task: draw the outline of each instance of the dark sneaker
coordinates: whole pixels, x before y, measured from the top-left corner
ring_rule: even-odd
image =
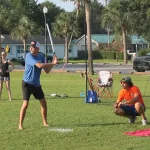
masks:
[[[130,118],[129,117],[129,122],[130,124],[134,123],[137,118],[138,117],[134,116]]]

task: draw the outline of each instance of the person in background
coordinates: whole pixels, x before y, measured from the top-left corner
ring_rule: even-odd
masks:
[[[6,86],[6,87],[8,91],[9,100],[11,101],[12,99],[11,91],[10,86],[10,72],[14,69],[14,65],[11,61],[6,58],[6,54],[3,50],[1,53],[0,66],[0,100],[1,98],[3,86],[3,82],[5,82]],[[11,69],[9,69],[9,64],[11,67]]]
[[[137,86],[133,85],[133,84],[130,77],[125,77],[123,78],[122,78],[120,82],[121,82],[122,88],[120,92],[119,93],[118,98],[115,104],[114,105],[114,111],[116,115],[118,115],[126,117],[129,119],[129,123],[134,123],[137,117],[135,116],[141,116],[142,118],[142,125],[147,125],[147,119],[145,115],[146,108],[140,90]]]
[[[45,59],[43,54],[39,53],[40,45],[41,44],[37,41],[32,41],[30,47],[30,53],[29,51],[26,55],[25,62],[25,70],[22,83],[23,101],[23,103],[20,112],[19,125],[19,129],[23,129],[23,123],[26,113],[26,111],[28,107],[29,101],[31,95],[32,93],[34,97],[39,100],[41,107],[41,113],[43,122],[43,126],[48,126],[47,121],[47,104],[45,98],[44,93],[41,87],[40,82],[40,78],[42,67],[46,73],[49,73],[53,66],[57,64],[58,62],[57,56],[55,55],[54,55],[52,63],[45,63]]]

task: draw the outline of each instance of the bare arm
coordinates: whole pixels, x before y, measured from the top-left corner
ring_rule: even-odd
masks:
[[[58,62],[58,58],[55,56],[54,55],[52,63],[36,63],[36,66],[39,68],[43,68],[46,73],[49,73],[53,66],[57,64]]]

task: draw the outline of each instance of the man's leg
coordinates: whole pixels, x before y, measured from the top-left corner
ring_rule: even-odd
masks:
[[[28,106],[29,102],[28,100],[24,100],[21,108],[20,113],[19,125],[19,129],[23,129],[23,122],[26,114],[26,110]]]
[[[43,122],[43,126],[48,126],[47,121],[47,103],[45,99],[41,99],[40,101],[41,107],[41,113]]]
[[[130,124],[135,122],[136,118],[136,116],[134,115],[129,115],[128,113],[130,112],[132,112],[132,108],[131,108],[127,106],[123,106],[123,108],[121,105],[121,108],[119,107],[116,108],[114,104],[114,113],[117,115],[124,116],[122,117],[127,117],[129,121]],[[129,112],[127,113],[125,112]],[[132,114],[133,113],[131,113],[131,114]]]
[[[139,102],[138,101],[135,105],[135,107],[136,111],[140,114],[143,120],[146,120],[145,111],[145,109],[143,105]]]
[[[114,113],[117,115],[129,118],[132,117],[132,116],[125,114],[124,110],[119,107],[116,108],[115,104],[114,107]]]

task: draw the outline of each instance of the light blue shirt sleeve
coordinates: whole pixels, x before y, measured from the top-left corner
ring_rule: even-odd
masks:
[[[26,58],[26,64],[31,64],[29,65],[33,66],[37,63],[44,63],[45,62],[44,57],[43,55],[39,53],[38,56],[35,56],[30,53],[27,53],[26,56],[25,60]]]

